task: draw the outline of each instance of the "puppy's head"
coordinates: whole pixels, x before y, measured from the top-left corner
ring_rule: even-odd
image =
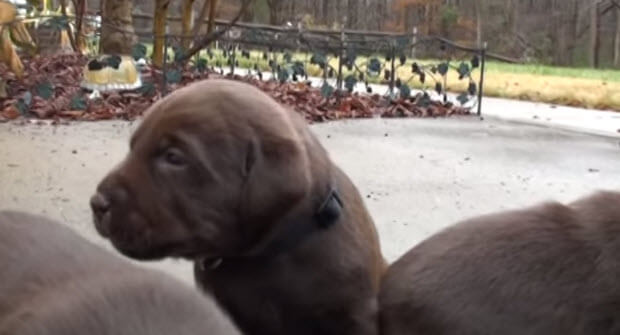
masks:
[[[145,260],[166,257],[224,257],[239,254],[259,240],[271,229],[270,225],[305,198],[312,184],[307,133],[293,114],[288,112],[264,93],[250,85],[226,80],[206,80],[176,91],[152,106],[145,119],[132,136],[128,156],[103,179],[91,201],[96,229],[101,235],[108,238],[119,251],[132,258]]]

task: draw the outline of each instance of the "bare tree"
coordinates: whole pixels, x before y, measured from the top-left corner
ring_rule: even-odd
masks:
[[[184,37],[182,44],[185,50],[190,47],[191,41],[191,34],[193,14],[193,10],[194,0],[183,0],[182,11],[182,33]]]
[[[214,23],[216,8],[219,0],[204,0],[203,6],[202,6],[198,16],[195,21],[194,26],[192,32],[192,36],[196,36],[199,35],[204,21],[209,14],[209,18],[207,32],[208,34],[212,32],[214,27],[215,21]]]
[[[518,32],[519,23],[518,25],[519,17],[519,0],[506,0],[506,23],[507,27],[512,34]]]
[[[383,28],[385,20],[387,20],[388,12],[388,5],[387,0],[378,0],[377,3],[377,12],[379,16],[379,18],[376,23],[377,23],[376,29],[379,30]]]
[[[101,50],[105,53],[112,53],[129,54],[136,40],[132,18],[133,5],[131,0],[106,0],[102,5],[102,13]]]
[[[466,43],[481,45],[488,40],[494,52],[517,58],[530,58],[555,64],[572,65],[584,59],[577,55],[587,55],[592,65],[613,64],[620,67],[620,15],[613,3],[620,3],[620,0],[261,0],[257,7],[265,10],[265,16],[247,13],[242,19],[279,25],[289,20],[299,19],[303,15],[308,15],[314,19],[309,22],[329,27],[345,22],[346,28],[375,30],[388,29],[394,31],[411,33],[413,25],[417,27],[420,34],[438,34]],[[444,26],[441,20],[445,14],[457,15],[457,24]],[[594,4],[598,4],[598,15],[594,18]],[[180,3],[184,1],[187,9],[191,0],[176,0]],[[136,5],[147,0],[134,0]],[[226,2],[236,4],[239,0]],[[197,11],[195,16],[200,16],[201,11]],[[600,51],[603,47],[610,52]],[[196,35],[195,28],[190,34]]]
[[[566,65],[568,57],[566,50],[567,48],[567,42],[568,36],[564,18],[566,13],[565,8],[567,4],[570,0],[553,0],[551,3],[552,9],[551,14],[551,20],[553,28],[549,31],[555,44],[554,53],[554,63],[564,65]]]
[[[599,25],[598,6],[601,0],[593,0],[590,9],[590,67],[598,68],[599,64]]]
[[[356,28],[357,28],[358,22],[358,1],[360,0],[348,0],[347,3],[347,19],[346,26],[351,29]]]
[[[614,43],[614,60],[613,62],[615,67],[620,67],[620,6],[617,6],[615,11],[616,13],[616,29]]]
[[[342,2],[344,1],[336,1],[335,7],[336,5],[335,12],[335,21],[340,22],[342,22],[343,15],[342,14]]]
[[[481,0],[474,0],[475,19],[476,23],[476,45],[479,47],[483,46],[482,45],[482,13],[481,15],[482,9],[482,5]]]
[[[274,25],[278,25],[281,23],[280,20],[280,15],[283,3],[283,0],[267,0],[267,2],[269,9],[270,24]]]
[[[233,19],[222,29],[215,31],[213,31],[211,26],[214,22],[214,16],[215,11],[209,14],[209,22],[210,30],[208,34],[202,37],[197,41],[194,44],[186,53],[177,60],[178,63],[185,63],[196,54],[209,45],[214,41],[221,37],[225,34],[236,24],[253,2],[253,0],[242,0],[241,5]]]
[[[168,8],[170,4],[170,0],[156,0],[155,5],[155,13],[153,23],[154,42],[153,47],[153,64],[158,67],[163,66],[165,38],[167,23],[166,25],[167,20]]]
[[[322,18],[321,20],[322,12],[321,8],[322,2],[323,1],[315,0],[314,0],[312,5],[313,13],[314,19],[315,17],[315,22],[323,22]]]
[[[326,25],[329,26],[330,22],[329,9],[329,5],[330,1],[328,0],[322,0],[322,18],[321,22]]]

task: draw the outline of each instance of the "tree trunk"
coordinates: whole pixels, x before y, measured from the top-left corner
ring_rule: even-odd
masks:
[[[156,0],[155,4],[155,8],[154,23],[153,32],[155,36],[153,46],[153,64],[157,67],[163,67],[164,51],[164,43],[166,32],[168,7],[170,3],[170,0]]]
[[[340,1],[336,1],[335,6],[335,17],[334,21],[340,23],[344,22],[343,21],[342,18],[343,20],[342,9],[341,11],[342,2]]]
[[[279,16],[278,18],[280,0],[269,0],[267,1],[269,8],[269,15],[270,19],[269,20],[271,25],[278,25],[279,23]]]
[[[322,21],[324,25],[328,26],[330,25],[329,12],[329,5],[330,1],[328,0],[323,0],[322,3],[322,18],[321,23]]]
[[[357,27],[358,21],[357,8],[358,10],[358,0],[348,0],[347,5],[347,10],[348,14],[347,18],[347,22],[346,26],[351,29],[353,29]]]
[[[425,30],[425,34],[427,35],[431,35],[432,33],[432,23],[431,4],[427,3],[424,8],[424,20],[425,26],[424,24]],[[409,31],[409,26],[408,28],[407,26],[405,31]]]
[[[270,7],[270,24],[273,25],[278,25],[279,20],[278,17],[278,11],[276,7]]]
[[[386,23],[387,19],[387,12],[386,14],[387,6],[387,0],[378,0],[376,6],[378,15],[378,19],[376,20],[376,24],[375,28],[380,31],[383,27],[385,21]]]
[[[507,27],[511,33],[518,33],[518,29],[519,25],[518,21],[519,7],[519,2],[516,0],[507,0],[507,21],[506,19]]]
[[[476,43],[478,48],[482,48],[482,31],[481,10],[481,1],[483,0],[474,0],[474,6],[476,21]]]
[[[316,24],[323,21],[321,17],[322,11],[321,9],[322,1],[315,0],[314,2],[313,0],[313,13],[315,21],[315,25]]]
[[[74,29],[67,29],[67,34],[72,47],[74,52],[82,53],[86,51],[86,47],[82,32],[82,28],[83,18],[86,12],[86,0],[75,0],[71,2],[73,6],[74,13],[72,13],[75,17],[75,24]],[[68,16],[70,7],[66,0],[60,0],[61,11],[63,16]]]
[[[579,38],[579,21],[580,1],[574,0],[573,3],[572,13],[571,20],[569,25],[572,29],[571,32],[572,36],[570,46],[570,60],[571,64],[574,64],[574,57],[575,53],[574,51],[577,45],[577,42]]]
[[[102,18],[101,41],[101,52],[111,54],[130,54],[133,46],[137,40],[135,34],[132,19],[133,2],[130,0],[106,0],[103,5]]]
[[[363,13],[363,17],[364,29],[367,30],[371,30],[373,29],[371,25],[373,21],[377,21],[376,17],[377,13],[372,10],[371,9],[371,1],[369,0],[364,0],[364,4],[362,12]]]
[[[78,52],[78,47],[75,38],[75,34],[74,36],[70,29],[66,29],[65,31],[66,31],[68,37],[72,48],[74,52]],[[67,0],[61,0],[60,3],[61,8],[61,12],[64,17],[68,17],[67,4]]]
[[[75,15],[76,17],[76,24],[75,37],[77,46],[81,52],[87,51],[86,42],[84,38],[83,29],[83,24],[84,24],[83,20],[85,15],[87,11],[87,0],[78,0],[74,2],[77,6]]]
[[[184,64],[190,59],[203,49],[209,45],[214,41],[223,36],[236,24],[253,2],[253,0],[242,0],[241,6],[236,14],[229,23],[226,24],[221,30],[209,32],[206,36],[201,36],[187,52],[181,57],[176,59],[175,63],[180,64]],[[213,11],[210,12],[210,24],[214,22],[215,6],[212,6]]]
[[[208,34],[212,32],[215,24],[214,19],[218,1],[216,0],[205,0],[197,18],[196,18],[191,34],[196,40],[199,40],[198,35],[201,35],[201,28],[203,27],[205,19],[208,18],[207,31],[206,33]]]
[[[404,16],[403,21],[403,28],[405,32],[413,31],[412,30],[412,29],[415,23],[413,21],[413,16],[414,6],[412,5],[407,5],[404,10],[403,13]],[[428,34],[428,31],[424,33]]]
[[[209,18],[207,29],[207,34],[211,34],[214,30],[215,24],[215,19],[218,2],[218,0],[212,0],[210,1],[209,10],[209,14],[208,20]]]
[[[562,4],[565,5],[568,0],[553,0],[551,4],[551,20],[552,24],[551,35],[551,40],[554,41],[555,46],[553,52],[553,61],[555,65],[567,65],[567,56],[566,52],[567,46],[567,35],[563,18],[565,14],[563,8]]]
[[[595,0],[591,5],[590,12],[590,66],[598,69],[599,63],[599,34],[598,5],[599,1]]]
[[[184,37],[182,45],[185,50],[189,49],[192,40],[191,35],[192,24],[193,14],[193,8],[194,0],[184,0],[182,10],[182,34]],[[195,24],[199,24],[197,21]]]
[[[241,21],[246,22],[253,22],[255,17],[256,7],[258,6],[257,1],[254,1],[254,3],[249,10],[246,10],[243,14],[243,18],[242,16]]]
[[[192,36],[196,36],[200,34],[201,34],[201,29],[203,26],[204,22],[207,17],[208,16],[211,3],[211,2],[215,0],[204,0],[204,1],[198,16],[195,21],[194,24],[192,31]]]
[[[614,66],[616,67],[620,67],[620,8],[616,8],[616,30],[614,44]]]

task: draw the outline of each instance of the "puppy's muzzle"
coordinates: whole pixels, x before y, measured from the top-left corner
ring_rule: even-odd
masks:
[[[90,205],[93,215],[95,225],[98,230],[102,235],[107,236],[109,235],[109,226],[111,203],[109,198],[100,192],[96,192],[90,199]]]
[[[98,192],[90,198],[90,205],[94,215],[97,220],[100,220],[110,209],[110,201],[101,193]]]

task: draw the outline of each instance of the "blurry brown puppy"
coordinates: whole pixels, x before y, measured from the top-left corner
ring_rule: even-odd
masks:
[[[414,334],[503,335],[557,335],[620,334],[620,193],[600,192],[565,206],[558,203],[546,203],[534,207],[488,215],[464,221],[435,235],[415,247],[390,267],[382,285],[380,299],[382,335]]]
[[[376,334],[378,325],[377,301],[380,277],[386,266],[380,250],[377,232],[358,191],[347,176],[333,164],[325,150],[299,115],[284,108],[264,93],[251,85],[227,80],[206,80],[178,90],[151,107],[146,118],[133,135],[127,158],[101,182],[91,202],[98,231],[110,240],[118,250],[129,257],[145,260],[167,257],[183,257],[194,261],[197,284],[215,296],[244,332],[251,334]]]
[[[2,211],[0,217],[0,334],[5,335],[192,335],[201,334],[233,335],[239,333],[229,320],[210,298],[203,297],[182,283],[158,271],[142,269],[87,241],[66,227],[42,217],[14,211]]]

